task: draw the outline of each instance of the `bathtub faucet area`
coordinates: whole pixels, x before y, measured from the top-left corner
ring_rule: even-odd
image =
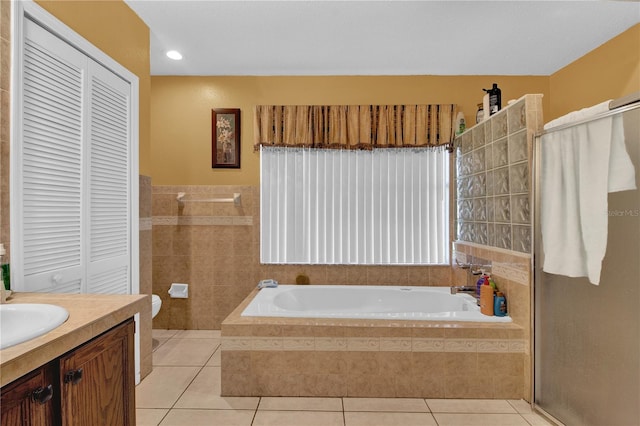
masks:
[[[476,291],[476,287],[472,286],[451,286],[450,288],[450,292],[452,295],[460,292],[463,293],[468,293],[474,295]]]

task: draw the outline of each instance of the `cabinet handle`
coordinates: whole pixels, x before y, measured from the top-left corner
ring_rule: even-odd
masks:
[[[33,391],[31,395],[32,402],[37,402],[40,404],[44,404],[53,398],[53,388],[50,383],[46,388],[40,387]]]
[[[64,378],[64,384],[68,383],[77,384],[82,380],[83,372],[83,370],[84,369],[80,368],[76,370],[71,370],[65,373]]]

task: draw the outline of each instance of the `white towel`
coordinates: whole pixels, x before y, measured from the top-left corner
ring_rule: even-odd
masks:
[[[634,167],[625,148],[622,115],[616,115],[599,119],[562,130],[551,132],[542,136],[541,181],[541,228],[544,251],[543,271],[573,277],[588,277],[592,284],[599,284],[602,261],[606,251],[608,228],[608,206],[607,193],[632,189],[636,189]],[[569,114],[545,125],[545,129],[577,120],[608,110],[609,100],[593,107]]]

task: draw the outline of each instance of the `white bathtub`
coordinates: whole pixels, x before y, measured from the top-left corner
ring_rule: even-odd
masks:
[[[449,287],[428,287],[316,285],[281,285],[276,288],[263,288],[243,311],[242,316],[273,317],[340,318],[411,320],[489,322],[512,322],[510,316],[502,317],[482,315],[474,297],[467,294],[460,294],[451,295]]]

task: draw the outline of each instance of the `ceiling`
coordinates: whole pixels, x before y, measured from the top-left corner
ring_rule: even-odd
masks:
[[[379,1],[250,1],[124,0],[151,29],[151,75],[491,75],[550,75],[640,21],[640,1],[402,1],[397,0]],[[173,49],[180,51],[185,58],[181,61],[169,60],[164,53]]]

